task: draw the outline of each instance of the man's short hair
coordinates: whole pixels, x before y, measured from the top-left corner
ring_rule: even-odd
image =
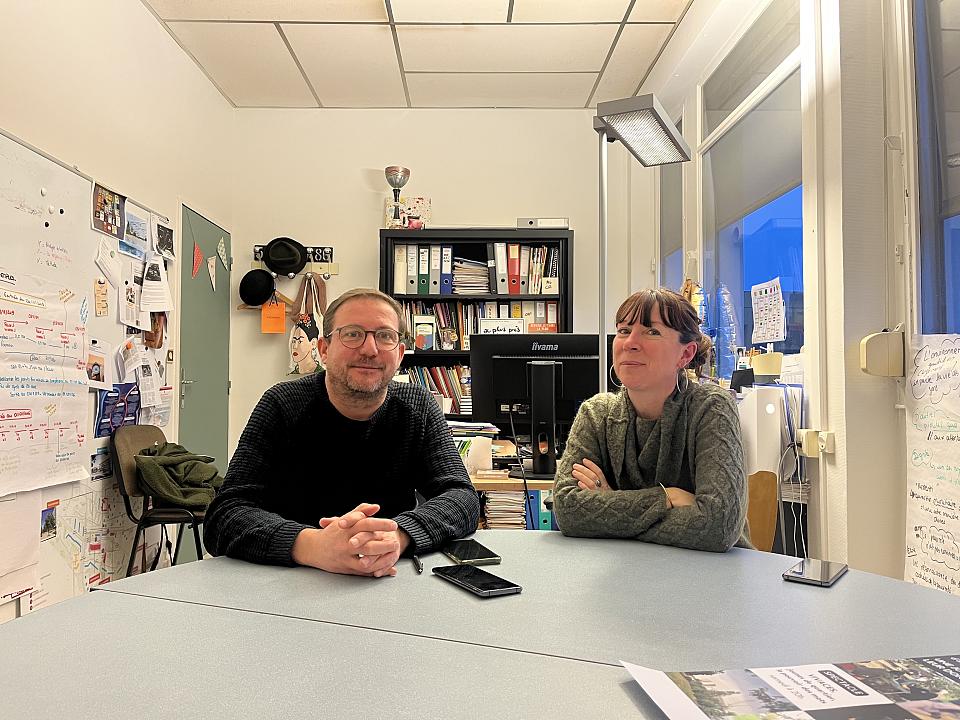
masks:
[[[335,327],[335,315],[340,306],[351,300],[358,299],[371,299],[380,301],[386,304],[397,314],[398,328],[402,343],[406,332],[405,316],[402,307],[394,298],[374,288],[365,288],[361,287],[348,290],[335,299],[327,308],[323,322],[323,333],[325,338],[329,338],[333,334]]]

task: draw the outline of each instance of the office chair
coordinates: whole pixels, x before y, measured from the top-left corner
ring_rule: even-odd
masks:
[[[204,522],[205,510],[191,509],[166,505],[154,508],[154,500],[141,485],[135,457],[143,449],[152,445],[165,443],[166,439],[161,429],[151,425],[131,425],[117,428],[110,437],[110,444],[113,466],[118,482],[118,486],[125,505],[127,516],[137,525],[126,572],[127,577],[131,574],[140,536],[147,528],[158,525],[175,524],[180,526],[173,556],[172,564],[176,564],[183,535],[184,525],[192,527],[198,558],[203,558],[203,553],[198,526]],[[134,513],[131,503],[133,497],[143,497],[143,506],[139,517]],[[155,569],[160,555],[159,549],[151,569]]]

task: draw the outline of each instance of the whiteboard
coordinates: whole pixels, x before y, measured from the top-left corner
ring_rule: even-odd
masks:
[[[109,315],[97,318],[93,310],[93,286],[104,277],[94,261],[101,239],[105,239],[116,252],[117,240],[91,229],[93,186],[91,180],[6,136],[0,137],[0,260],[1,267],[19,276],[34,276],[57,287],[70,288],[84,306],[86,334],[116,347],[124,340],[124,327],[118,322],[116,289],[108,292]],[[37,516],[35,527],[39,549],[39,584],[20,603],[24,613],[78,594],[124,575],[135,527],[128,519],[113,476],[90,479],[90,459],[109,444],[107,438],[94,438],[93,427],[97,392],[89,391],[86,398],[86,413],[81,412],[86,426],[80,434],[82,468],[78,480],[42,489],[42,506],[46,523],[41,541],[41,517]],[[26,477],[27,485],[43,487],[43,478]],[[4,553],[4,537],[0,529],[0,554]],[[55,516],[55,529],[51,531],[50,516]],[[152,548],[147,551],[148,559],[156,550]]]
[[[907,477],[905,579],[954,594],[960,594],[960,335],[914,335],[911,340],[906,371],[906,429]]]

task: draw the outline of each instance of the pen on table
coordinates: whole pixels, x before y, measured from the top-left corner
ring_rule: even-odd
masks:
[[[423,574],[423,564],[419,557],[414,553],[411,558],[418,574]]]

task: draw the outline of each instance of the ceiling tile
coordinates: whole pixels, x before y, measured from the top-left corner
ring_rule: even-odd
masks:
[[[273,21],[357,22],[373,21],[387,22],[384,0],[241,0],[145,0],[163,20],[206,20]]]
[[[316,107],[316,102],[275,26],[271,24],[189,22],[185,23],[167,23],[172,32],[228,97],[238,106]]]
[[[391,6],[395,22],[450,23],[501,23],[506,22],[509,4],[507,0],[392,0]]]
[[[656,56],[669,33],[674,26],[663,24],[637,24],[625,26],[612,56],[602,76],[596,93],[591,104],[599,102],[632,96],[638,85]]]
[[[561,22],[621,22],[629,5],[629,0],[572,0],[514,0],[514,9],[512,18],[514,22],[540,22],[544,23]]]
[[[568,107],[582,107],[596,78],[594,73],[524,73],[520,74],[500,73],[419,73],[408,75],[407,81],[412,104],[417,107],[542,107],[547,108]]]
[[[397,27],[405,71],[491,72],[530,71],[598,71],[601,67],[617,29],[617,25],[510,25],[488,26],[479,25],[434,26],[411,25]]]
[[[633,10],[628,21],[633,22],[676,22],[689,0],[636,0]]]
[[[406,107],[406,102],[394,44],[389,25],[335,25],[296,24],[281,26],[324,107]]]

